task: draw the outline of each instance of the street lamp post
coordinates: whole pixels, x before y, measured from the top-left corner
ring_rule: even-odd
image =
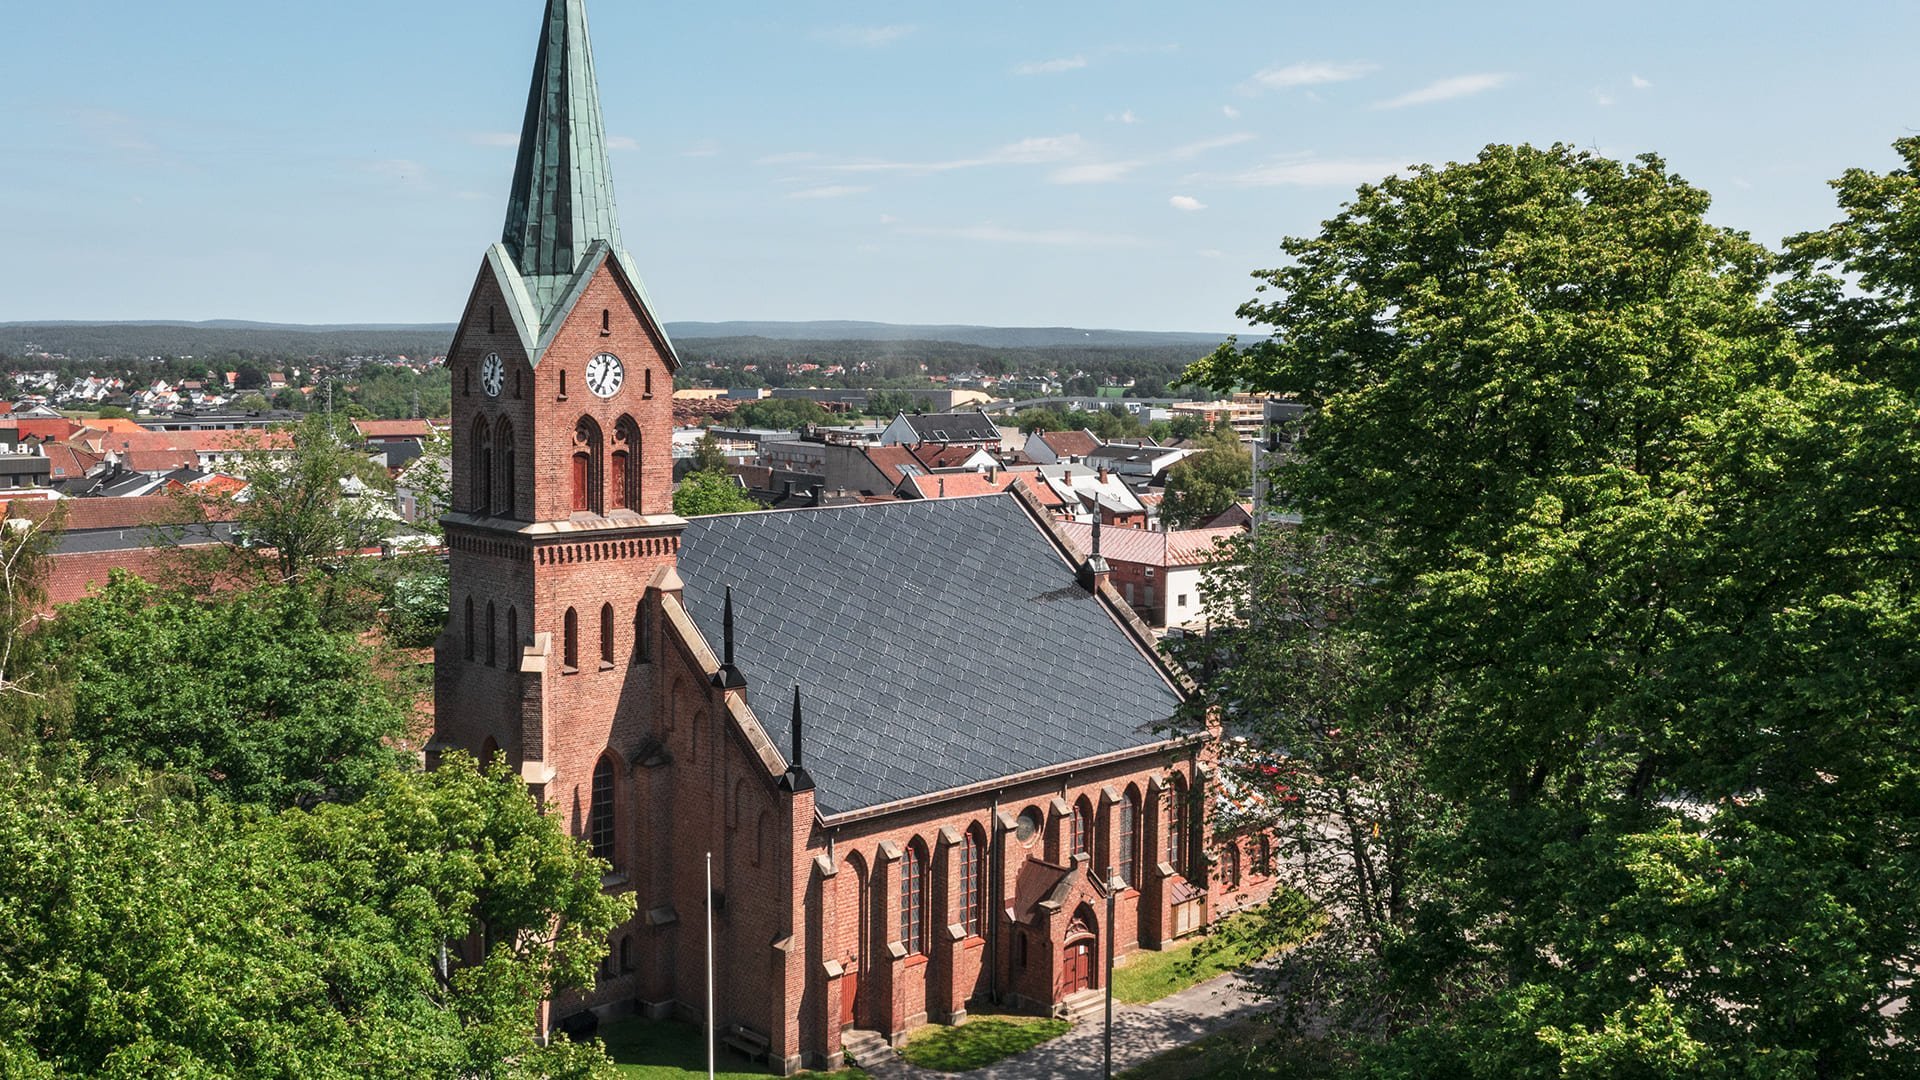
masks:
[[[1115,927],[1116,901],[1119,884],[1110,867],[1107,874],[1106,904],[1105,965],[1104,983],[1105,991],[1104,1073],[1105,1080],[1113,1080],[1113,1053],[1112,1049],[1114,996],[1113,983],[1116,932]]]

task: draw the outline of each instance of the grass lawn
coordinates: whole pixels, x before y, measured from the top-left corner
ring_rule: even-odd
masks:
[[[690,1080],[707,1076],[707,1052],[703,1030],[680,1023],[629,1018],[606,1024],[600,1034],[621,1076],[638,1080]],[[717,1080],[761,1080],[773,1074],[766,1065],[750,1063],[722,1044],[716,1058]],[[834,1075],[845,1080],[870,1080],[868,1074],[856,1067]]]
[[[1116,1001],[1132,1004],[1151,1002],[1280,952],[1311,935],[1313,928],[1304,904],[1297,905],[1299,926],[1287,926],[1277,939],[1260,924],[1287,909],[1275,908],[1273,912],[1247,911],[1224,920],[1212,931],[1160,952],[1145,951],[1134,954],[1125,966],[1115,969],[1113,984]]]
[[[1067,1021],[1036,1017],[1005,1015],[976,1016],[957,1027],[931,1025],[913,1034],[900,1052],[906,1061],[916,1066],[942,1072],[962,1072],[992,1064],[1065,1034],[1071,1028]]]

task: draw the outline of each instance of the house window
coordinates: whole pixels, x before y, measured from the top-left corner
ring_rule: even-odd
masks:
[[[1123,887],[1130,887],[1134,884],[1136,871],[1136,852],[1139,806],[1137,794],[1129,790],[1119,809],[1118,836],[1116,856],[1116,876]]]
[[[578,669],[578,617],[575,609],[570,608],[565,612],[563,627],[563,669],[570,672]]]
[[[969,936],[979,936],[981,932],[982,887],[985,875],[985,851],[977,825],[969,828],[964,836],[961,856],[962,868],[962,926]]]
[[[1181,607],[1187,606],[1188,600],[1188,594],[1179,594],[1177,600],[1177,605]]]
[[[1075,857],[1089,853],[1092,829],[1092,816],[1090,807],[1084,798],[1074,806],[1071,819],[1070,854]]]
[[[910,955],[924,955],[926,951],[926,937],[927,863],[919,841],[915,840],[908,847],[903,859],[900,916],[900,938]]]
[[[615,856],[615,771],[612,758],[604,755],[593,774],[589,815],[589,840],[593,856],[611,863]]]
[[[600,623],[601,640],[600,644],[601,662],[603,668],[611,668],[614,663],[615,635],[614,631],[615,623],[613,606],[609,603],[603,605]]]

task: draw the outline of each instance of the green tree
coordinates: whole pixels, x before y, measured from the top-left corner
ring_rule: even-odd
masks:
[[[1014,415],[1014,424],[1022,433],[1048,432],[1074,430],[1074,424],[1068,414],[1058,409],[1033,407],[1019,410]]]
[[[744,512],[762,509],[745,491],[730,474],[723,472],[690,472],[674,492],[674,510],[676,514],[687,517]]]
[[[0,981],[0,1070],[10,1076],[134,1078],[450,1077],[576,1080],[613,1075],[599,1046],[534,1042],[541,1001],[558,991],[590,984],[610,928],[631,911],[631,900],[600,887],[605,866],[561,830],[562,816],[544,814],[502,764],[483,776],[468,758],[426,774],[392,771],[360,802],[276,813],[173,799],[141,785],[99,784],[70,770],[0,761],[0,929],[8,940],[8,977]],[[457,950],[483,928],[487,949],[464,962]]]
[[[1413,850],[1411,911],[1381,954],[1380,976],[1343,1015],[1377,1076],[1914,1076],[1908,1012],[1886,1008],[1910,978],[1920,866],[1904,839],[1920,826],[1920,806],[1894,793],[1919,786],[1920,736],[1891,718],[1913,711],[1914,543],[1888,508],[1912,504],[1920,446],[1899,387],[1835,377],[1874,369],[1840,364],[1814,371],[1764,295],[1772,262],[1757,244],[1705,221],[1709,198],[1650,156],[1625,165],[1568,148],[1494,147],[1465,164],[1420,168],[1363,188],[1316,236],[1285,241],[1291,265],[1259,274],[1264,295],[1240,310],[1275,336],[1245,349],[1222,349],[1194,371],[1212,386],[1298,393],[1310,418],[1296,455],[1276,469],[1276,490],[1315,534],[1346,536],[1369,552],[1369,579],[1343,620],[1367,640],[1377,698],[1421,703],[1432,735],[1418,744],[1421,787],[1452,808]]]
[[[89,760],[106,769],[139,768],[177,773],[208,793],[276,806],[356,795],[396,765],[396,742],[408,733],[411,710],[407,696],[352,634],[326,628],[313,600],[298,586],[272,585],[209,596],[160,589],[116,571],[104,591],[66,607],[31,640],[36,663],[58,671],[66,684],[71,714],[59,734],[83,748]]]
[[[299,583],[317,575],[347,580],[367,571],[360,552],[376,545],[391,531],[394,519],[385,471],[370,461],[344,419],[314,413],[292,427],[257,436],[242,436],[250,441],[230,470],[246,483],[245,492],[217,497],[215,502],[236,525],[235,542],[227,551],[239,561],[262,561],[279,581]]]
[[[245,393],[234,399],[233,407],[244,412],[263,412],[271,408],[268,400],[264,395],[257,393]]]
[[[692,471],[698,473],[725,473],[730,469],[730,464],[717,438],[712,432],[708,430],[696,444],[692,462]]]
[[[733,422],[738,426],[776,430],[793,430],[808,425],[827,425],[839,422],[834,416],[814,401],[802,399],[770,398],[743,404],[734,414]]]
[[[919,397],[905,390],[887,390],[883,389],[874,391],[870,394],[864,411],[870,416],[891,419],[903,413],[910,414],[923,411]]]
[[[272,409],[294,412],[305,412],[308,406],[308,399],[298,388],[286,387],[275,393],[271,401]]]
[[[1240,501],[1252,482],[1252,461],[1250,453],[1230,434],[1224,441],[1213,435],[1208,441],[1209,448],[1174,465],[1168,472],[1159,518],[1170,528],[1190,528],[1216,517]]]
[[[119,406],[107,405],[101,407],[96,414],[101,419],[112,419],[129,420],[133,419],[133,414],[125,408]]]

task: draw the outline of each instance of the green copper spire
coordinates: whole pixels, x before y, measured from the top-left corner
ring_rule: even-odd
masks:
[[[551,316],[593,241],[605,240],[616,254],[623,251],[583,0],[548,0],[533,76],[503,238],[504,245],[528,287],[529,297],[543,322]]]

